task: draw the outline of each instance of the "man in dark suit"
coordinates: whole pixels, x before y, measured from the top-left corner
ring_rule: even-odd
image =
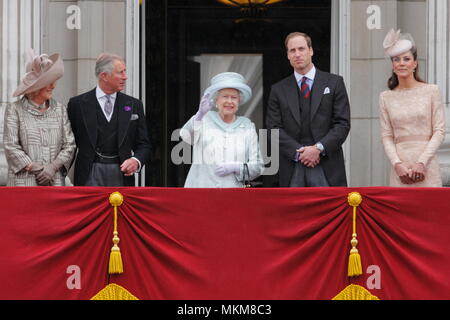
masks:
[[[150,144],[142,102],[132,97],[120,92],[124,87],[127,79],[125,61],[119,56],[107,53],[102,53],[97,60],[95,70],[98,81],[97,87],[90,91],[70,99],[68,106],[68,113],[78,150],[75,164],[74,177],[74,186],[135,186],[134,173],[139,172],[143,165],[148,161],[150,154]]]
[[[272,86],[267,108],[267,128],[272,129],[279,129],[279,146],[280,154],[279,181],[281,187],[311,187],[334,186],[346,186],[347,184],[342,146],[350,130],[350,111],[349,102],[343,78],[340,76],[317,70],[312,62],[313,51],[311,39],[307,34],[296,32],[287,35],[285,42],[288,58],[294,70],[294,74],[280,81]]]

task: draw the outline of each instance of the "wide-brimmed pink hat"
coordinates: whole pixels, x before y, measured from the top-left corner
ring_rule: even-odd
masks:
[[[33,50],[29,49],[29,60],[26,66],[26,73],[23,77],[21,82],[18,86],[13,94],[14,97],[36,91],[45,87],[59,79],[63,76],[64,70],[63,61],[59,53],[54,54],[50,56],[46,54],[42,54],[39,56],[35,55]]]

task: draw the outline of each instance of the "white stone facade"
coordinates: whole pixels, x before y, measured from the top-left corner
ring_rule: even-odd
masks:
[[[385,35],[390,28],[399,28],[413,35],[419,50],[420,74],[429,82],[438,84],[442,91],[446,114],[447,137],[439,152],[445,186],[450,186],[450,80],[450,62],[449,20],[450,0],[380,0],[374,1],[352,0],[332,0],[331,70],[343,75],[350,95],[352,115],[352,129],[344,148],[350,186],[387,186],[390,166],[384,154],[379,133],[378,98],[380,92],[384,90],[391,70],[389,61],[385,59],[381,45]],[[2,128],[5,104],[13,100],[11,96],[24,71],[26,49],[32,47],[38,52],[61,53],[64,59],[65,75],[58,83],[54,96],[65,104],[70,97],[95,87],[94,63],[98,54],[104,51],[114,52],[126,58],[129,77],[126,92],[134,96],[140,96],[144,83],[139,80],[139,68],[145,63],[140,60],[139,27],[141,23],[138,13],[140,0],[73,1],[49,0],[0,0],[0,45],[0,71],[2,79],[0,85],[0,128]],[[6,165],[2,145],[2,130],[0,130],[0,185],[6,185]]]
[[[2,75],[0,109],[0,127],[3,128],[3,118],[6,103],[13,101],[12,94],[24,72],[26,53],[27,48],[34,48],[36,53],[60,53],[64,59],[65,75],[58,82],[53,96],[62,103],[67,103],[70,97],[83,93],[95,87],[96,79],[94,72],[95,61],[98,55],[103,52],[112,52],[123,56],[127,61],[127,69],[130,75],[127,84],[126,92],[135,96],[139,94],[139,83],[136,75],[139,68],[138,59],[139,55],[138,36],[139,21],[137,13],[139,6],[139,0],[72,1],[50,0],[0,0],[0,14],[2,21],[0,26],[1,46],[1,60],[0,70]],[[0,130],[0,185],[6,185],[6,173],[7,167],[2,145],[2,130]]]
[[[448,36],[449,32],[449,16],[448,9],[450,5],[450,0],[428,0],[400,1],[390,0],[368,1],[352,0],[351,5],[351,56],[350,60],[351,70],[350,79],[346,79],[349,86],[352,115],[352,128],[350,134],[350,151],[347,155],[350,163],[350,186],[387,186],[390,167],[381,144],[379,120],[379,105],[378,98],[380,92],[387,89],[386,82],[391,73],[391,62],[385,58],[381,44],[386,34],[390,28],[400,29],[412,34],[418,48],[420,76],[428,82],[438,84],[441,90],[446,113],[447,136],[439,151],[444,185],[450,186],[450,152],[449,69],[448,63],[450,56]],[[376,11],[379,7],[380,23],[377,27],[372,18],[376,18]]]

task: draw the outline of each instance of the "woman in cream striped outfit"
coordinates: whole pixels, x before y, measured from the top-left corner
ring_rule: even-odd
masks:
[[[26,73],[13,96],[22,96],[19,100],[7,106],[5,114],[3,139],[6,157],[8,164],[8,173],[7,186],[61,186],[65,184],[65,177],[69,169],[76,148],[75,141],[67,115],[66,106],[52,99],[52,93],[58,79],[62,77],[64,71],[63,62],[59,54],[55,54],[50,57],[44,54],[36,57],[31,50],[31,61],[27,63]]]

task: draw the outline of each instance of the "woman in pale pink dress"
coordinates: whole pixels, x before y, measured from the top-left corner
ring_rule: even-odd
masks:
[[[392,29],[387,35],[383,44],[386,54],[391,58],[393,74],[388,81],[389,90],[380,93],[380,119],[382,140],[386,154],[392,165],[390,180],[390,186],[399,187],[403,186],[416,187],[442,187],[442,182],[439,163],[435,154],[445,137],[445,117],[439,89],[436,85],[425,83],[418,75],[417,49],[410,35],[400,34],[400,29],[396,32]]]

